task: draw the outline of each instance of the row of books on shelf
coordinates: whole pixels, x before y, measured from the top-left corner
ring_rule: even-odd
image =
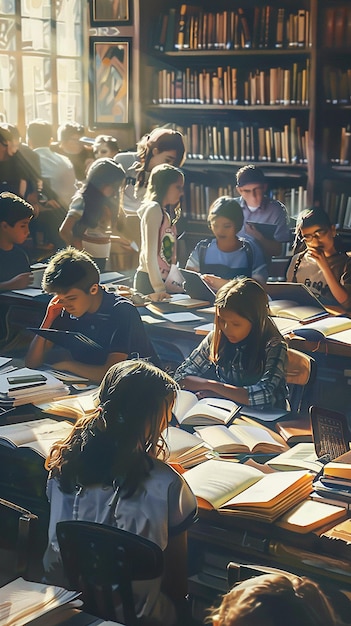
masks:
[[[324,31],[323,42],[326,47],[331,48],[342,48],[351,45],[351,7],[347,6],[347,2],[342,5],[336,6],[330,6],[325,9],[323,22],[324,26]]]
[[[332,67],[328,65],[323,68],[323,76],[324,94],[326,103],[329,104],[346,105],[351,103],[351,69],[349,68]]]
[[[330,217],[332,223],[336,224],[339,229],[351,229],[351,194],[344,193],[340,193],[331,190],[327,190],[324,195],[323,207]]]
[[[338,165],[351,165],[351,125],[349,124],[339,127],[329,127],[324,129],[323,138],[324,148],[325,152],[328,156],[328,161],[333,164]]]
[[[252,7],[247,6],[225,11],[206,11],[200,6],[182,4],[179,10],[172,8],[160,16],[153,35],[153,48],[160,51],[187,50],[219,50],[295,48],[308,48],[311,44],[310,11],[303,8],[294,11],[286,7],[278,7],[269,5]]]
[[[196,183],[192,180],[187,187],[186,193],[182,201],[182,213],[184,217],[193,220],[207,220],[208,210],[212,203],[219,197],[223,195],[228,195],[232,197],[237,197],[237,191],[235,185],[224,185],[216,187]],[[287,188],[274,188],[270,190],[269,197],[278,200],[284,204],[290,217],[295,218],[307,205],[307,190],[301,184],[297,187]]]
[[[274,126],[260,126],[256,124],[246,124],[237,122],[232,124],[217,123],[213,125],[197,124],[181,128],[181,131],[186,138],[187,154],[188,159],[216,159],[231,161],[256,161],[292,164],[308,164],[308,156],[309,131],[302,128],[295,117],[291,117],[288,123]]]
[[[237,68],[229,66],[198,70],[187,67],[183,70],[175,70],[163,69],[154,75],[154,85],[152,91],[154,95],[153,104],[202,104],[225,105],[242,105],[246,106],[267,105],[272,106],[279,105],[288,106],[295,105],[308,106],[309,100],[309,59],[302,63],[293,63],[290,68],[278,67],[272,67],[268,69],[241,72]]]

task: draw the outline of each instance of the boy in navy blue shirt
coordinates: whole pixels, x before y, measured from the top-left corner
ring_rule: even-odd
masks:
[[[54,294],[49,304],[40,329],[71,331],[72,335],[62,334],[65,342],[61,343],[65,348],[65,356],[54,363],[54,367],[61,370],[66,370],[99,383],[107,371],[113,364],[131,357],[149,358],[157,365],[157,357],[144,329],[139,313],[133,304],[124,297],[105,291],[99,284],[100,273],[98,267],[86,252],[70,247],[56,253],[51,259],[44,273],[42,286],[47,293]],[[53,344],[42,336],[35,336],[29,348],[26,358],[26,366],[36,368],[41,365]],[[89,343],[75,340],[77,333],[93,340]]]
[[[30,271],[30,267],[29,260],[25,251],[21,246],[27,238],[29,233],[29,224],[34,214],[34,209],[30,204],[15,194],[10,192],[2,192],[0,195],[0,290],[22,289],[27,287],[31,284],[33,277]]]

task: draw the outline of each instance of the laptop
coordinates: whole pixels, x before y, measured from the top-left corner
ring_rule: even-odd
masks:
[[[322,303],[312,292],[307,286],[301,283],[285,282],[277,281],[279,282],[266,282],[265,289],[269,297],[273,302],[276,300],[285,300],[294,301],[297,305],[314,307],[320,311],[320,316],[326,316],[330,314]]]
[[[309,410],[311,421],[315,451],[318,458],[327,456],[327,460],[332,460],[349,451],[350,449],[349,443],[350,439],[350,435],[347,418],[344,414],[334,411],[316,406],[311,406]]]
[[[180,268],[180,271],[185,281],[184,287],[186,292],[191,298],[200,300],[207,301],[212,305],[214,303],[216,294],[205,282],[201,277],[199,273],[193,271]]]

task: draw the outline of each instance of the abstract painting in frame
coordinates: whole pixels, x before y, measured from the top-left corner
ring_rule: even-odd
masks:
[[[104,26],[127,25],[132,23],[131,8],[132,0],[90,0],[90,18],[91,26]]]
[[[120,124],[127,124],[131,122],[130,107],[131,96],[130,91],[131,87],[131,38],[90,37],[90,75],[89,79],[90,107],[89,123],[92,128]]]

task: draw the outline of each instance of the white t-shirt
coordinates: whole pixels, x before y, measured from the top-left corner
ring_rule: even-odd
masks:
[[[184,479],[167,464],[159,460],[153,460],[153,467],[143,482],[130,498],[118,498],[113,488],[97,486],[82,489],[70,494],[61,492],[58,481],[54,478],[48,480],[47,493],[50,504],[50,519],[48,535],[48,544],[43,561],[47,582],[60,585],[64,584],[62,565],[56,533],[56,522],[67,520],[81,520],[108,524],[146,538],[159,545],[163,551],[167,547],[169,536],[183,532],[195,519],[197,509],[195,497]],[[161,579],[132,583],[139,614],[161,618],[163,624],[174,624],[174,611],[172,605],[160,592]]]

